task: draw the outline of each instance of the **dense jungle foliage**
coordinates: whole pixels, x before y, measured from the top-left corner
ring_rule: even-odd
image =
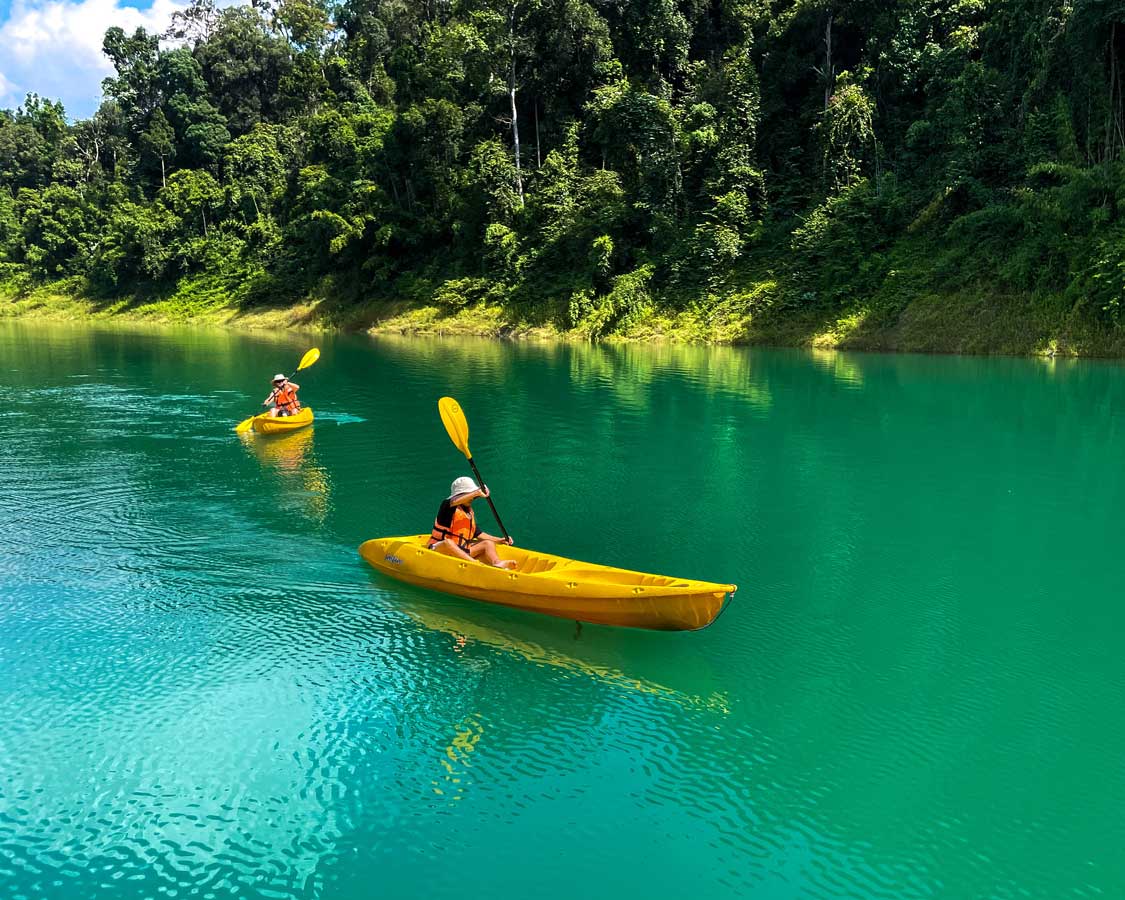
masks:
[[[658,308],[716,307],[736,295],[748,313],[840,313],[861,305],[893,317],[918,290],[1004,291],[1054,299],[1115,326],[1125,289],[1125,0],[466,0],[253,0],[252,5],[218,9],[211,0],[195,0],[164,35],[110,29],[103,46],[117,73],[104,81],[104,102],[91,119],[69,123],[60,105],[33,95],[0,119],[0,250],[10,277],[34,281],[73,279],[97,297],[197,294],[254,306],[318,294],[354,303],[380,297],[406,298],[453,310],[484,300],[598,335]]]

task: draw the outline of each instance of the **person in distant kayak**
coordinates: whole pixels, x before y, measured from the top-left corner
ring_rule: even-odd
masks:
[[[512,560],[501,560],[496,553],[496,543],[511,545],[515,542],[510,536],[505,539],[485,533],[477,526],[471,503],[478,497],[489,497],[488,486],[479,487],[471,477],[459,477],[452,483],[450,496],[442,501],[437,513],[428,545],[430,549],[468,560],[478,560],[498,568],[515,568],[516,562]]]
[[[271,407],[269,417],[285,417],[294,415],[302,408],[296,395],[301,386],[291,381],[283,374],[277,374],[272,381],[273,389],[262,405]]]

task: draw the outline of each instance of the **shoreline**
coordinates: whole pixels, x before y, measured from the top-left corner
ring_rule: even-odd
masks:
[[[1053,358],[1125,358],[1125,330],[1109,328],[1072,309],[1045,307],[1041,299],[1018,295],[938,294],[917,297],[897,312],[861,309],[843,313],[754,313],[733,308],[728,298],[707,310],[653,307],[624,326],[594,338],[580,327],[568,329],[550,321],[538,323],[523,321],[499,304],[480,303],[454,311],[407,301],[372,301],[352,306],[336,305],[325,299],[312,299],[283,306],[242,308],[219,302],[191,308],[165,300],[99,302],[79,294],[63,292],[51,285],[0,297],[0,320],[65,322],[133,327],[211,327],[242,332],[339,333],[409,336],[462,337],[557,342],[765,346],[844,351]]]

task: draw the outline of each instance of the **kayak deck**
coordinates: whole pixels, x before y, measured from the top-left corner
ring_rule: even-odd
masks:
[[[499,558],[517,562],[516,569],[507,570],[457,558],[427,548],[429,535],[377,538],[361,544],[359,554],[378,571],[404,582],[449,594],[585,622],[662,630],[696,630],[710,624],[722,609],[727,596],[734,593],[736,585],[675,578],[579,561],[516,547],[497,545]]]
[[[272,417],[267,413],[256,416],[252,419],[252,428],[256,433],[268,434],[288,432],[311,425],[314,420],[314,415],[311,407],[303,407],[298,413],[292,416],[280,417]]]

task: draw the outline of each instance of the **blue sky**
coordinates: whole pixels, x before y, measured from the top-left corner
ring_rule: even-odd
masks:
[[[130,32],[139,26],[158,33],[165,30],[174,11],[187,5],[186,0],[0,0],[0,108],[12,108],[20,104],[28,91],[63,101],[69,119],[86,118],[96,109],[101,97],[101,81],[113,71],[101,51],[102,39],[107,28],[117,24]]]

